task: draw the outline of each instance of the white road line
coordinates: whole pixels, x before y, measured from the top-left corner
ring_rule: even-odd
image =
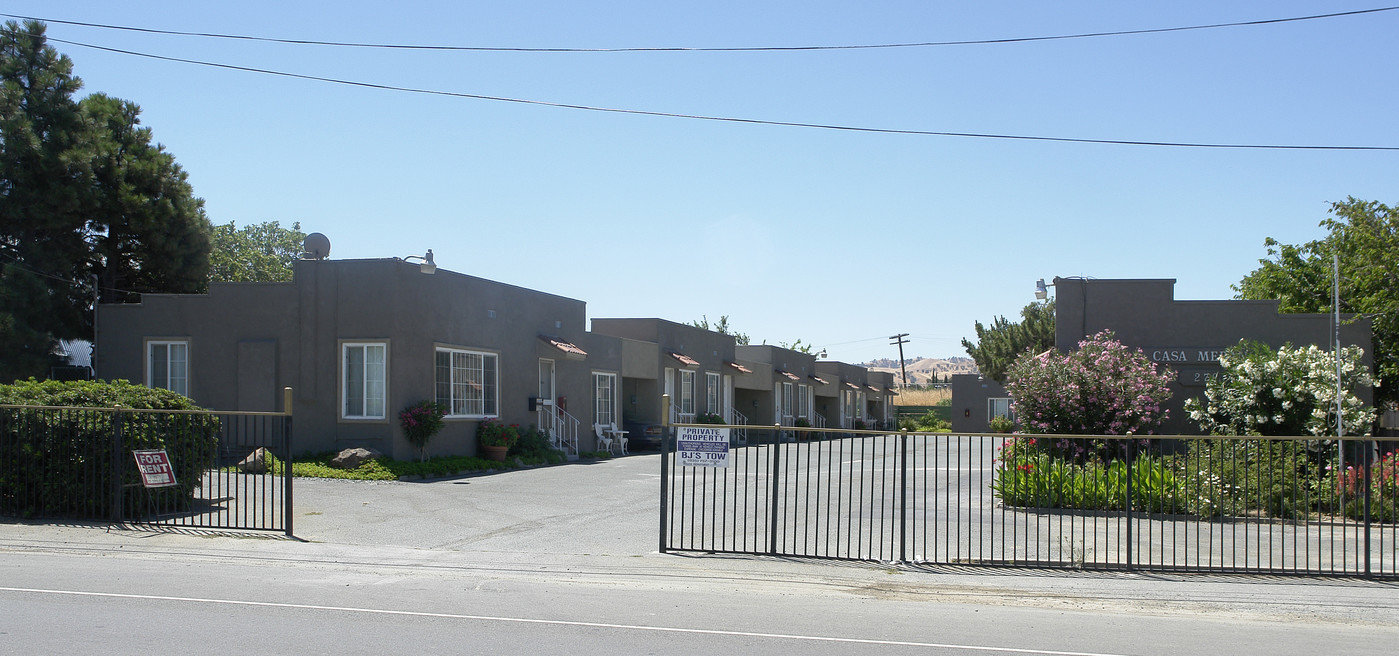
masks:
[[[1063,651],[941,643],[884,640],[687,628],[494,616],[300,604],[236,600],[62,590],[0,587],[0,591],[23,593],[215,604],[242,606],[342,612],[387,615],[533,624],[724,636],[747,637],[838,643],[918,647],[1053,656],[1126,656],[1121,654]]]

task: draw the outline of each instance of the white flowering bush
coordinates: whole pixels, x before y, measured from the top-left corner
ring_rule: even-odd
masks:
[[[1336,435],[1336,415],[1337,373],[1334,353],[1323,350],[1314,345],[1296,348],[1286,345],[1274,351],[1262,343],[1245,339],[1221,355],[1222,374],[1208,383],[1203,400],[1196,398],[1186,400],[1185,409],[1204,431],[1216,435],[1313,436]],[[1342,417],[1347,435],[1368,435],[1376,415],[1353,393],[1357,388],[1372,386],[1374,381],[1369,372],[1360,362],[1364,350],[1358,347],[1346,347],[1341,352]]]

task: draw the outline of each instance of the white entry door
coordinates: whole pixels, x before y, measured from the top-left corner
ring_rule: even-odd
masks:
[[[551,405],[556,397],[555,374],[555,362],[551,359],[539,359],[539,374],[538,397],[541,401]]]

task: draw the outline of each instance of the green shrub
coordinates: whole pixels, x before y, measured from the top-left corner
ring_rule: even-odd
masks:
[[[509,456],[522,458],[531,461],[537,461],[551,464],[563,462],[567,459],[564,453],[554,447],[548,435],[532,425],[520,432],[518,439],[509,451]]]
[[[1177,458],[1177,469],[1182,477],[1189,512],[1203,517],[1240,516],[1254,514],[1293,519],[1306,519],[1311,513],[1329,510],[1334,493],[1322,482],[1324,454],[1308,448],[1306,443],[1263,439],[1206,439],[1190,441],[1185,454]]]
[[[385,458],[367,460],[355,469],[340,469],[330,466],[330,461],[336,456],[336,452],[327,452],[300,457],[292,463],[292,474],[297,477],[363,480],[395,480],[405,477],[437,478],[473,472],[507,469],[522,466],[552,464],[562,461],[551,458],[511,457],[505,463],[469,456],[436,457],[421,461],[402,461]],[[273,457],[271,471],[278,476],[284,472],[285,463]]]
[[[696,415],[693,423],[702,424],[724,424],[726,423],[720,415],[713,413],[703,413]]]
[[[167,509],[187,506],[205,471],[215,464],[221,422],[215,415],[198,413],[138,412],[142,410],[200,410],[188,398],[166,390],[152,389],[122,381],[37,381],[33,379],[0,386],[0,404],[15,405],[96,408],[122,407],[124,412],[55,410],[8,408],[0,410],[0,510],[22,516],[109,516],[114,500],[109,474],[112,470],[114,421],[119,415],[122,440],[118,469],[124,489],[141,489],[141,478],[130,452],[139,449],[165,449],[170,458],[178,486],[145,490],[143,494],[124,494],[123,514],[136,517],[148,502]]]
[[[1330,513],[1361,520],[1369,494],[1371,522],[1399,522],[1399,454],[1386,454],[1371,467],[1368,493],[1363,468],[1352,466],[1335,473],[1328,464],[1334,451],[1309,442],[1264,439],[1191,439],[1181,454],[1155,455],[1146,444],[1131,465],[1132,510],[1171,514],[1189,514],[1204,518],[1260,516],[1283,519],[1307,519]],[[1040,435],[1009,438],[997,456],[992,492],[1007,506],[1093,510],[1122,510],[1126,507],[1128,466],[1122,457],[1106,462],[1101,454],[1122,451],[1120,439],[1103,446],[1096,439],[1076,439]]]
[[[1014,432],[1015,426],[1013,421],[1007,417],[1003,416],[996,416],[991,419],[989,423],[989,431],[995,433],[1010,433]]]
[[[999,459],[992,488],[995,494],[1008,506],[1094,510],[1123,510],[1127,509],[1129,469],[1125,460],[1118,460],[1104,465],[1100,460],[1079,464],[1054,457],[1046,453],[1032,451],[1007,459]],[[1130,469],[1132,510],[1159,513],[1181,513],[1186,505],[1178,498],[1180,489],[1169,460],[1152,456],[1144,456],[1134,460]]]

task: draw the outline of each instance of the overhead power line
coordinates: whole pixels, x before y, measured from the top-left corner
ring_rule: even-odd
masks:
[[[1377,8],[1294,17],[1158,28],[1080,33],[1060,35],[968,40],[815,46],[684,47],[619,47],[605,48],[515,47],[424,45],[331,41],[280,38],[204,32],[180,31],[64,20],[0,13],[4,17],[67,25],[154,34],[251,41],[287,44],[365,48],[448,51],[562,53],[665,52],[772,52],[911,48],[1003,44],[1153,34],[1224,28],[1257,26],[1362,15],[1399,10],[1399,5]]]
[[[372,89],[596,112],[769,126],[776,126],[867,133],[1069,143],[1220,149],[1335,151],[1399,151],[1399,146],[1363,146],[1212,143],[1101,139],[1045,136],[884,128],[717,116],[607,107],[417,88],[342,79],[152,54],[48,37],[49,41],[114,53],[166,61]]]

